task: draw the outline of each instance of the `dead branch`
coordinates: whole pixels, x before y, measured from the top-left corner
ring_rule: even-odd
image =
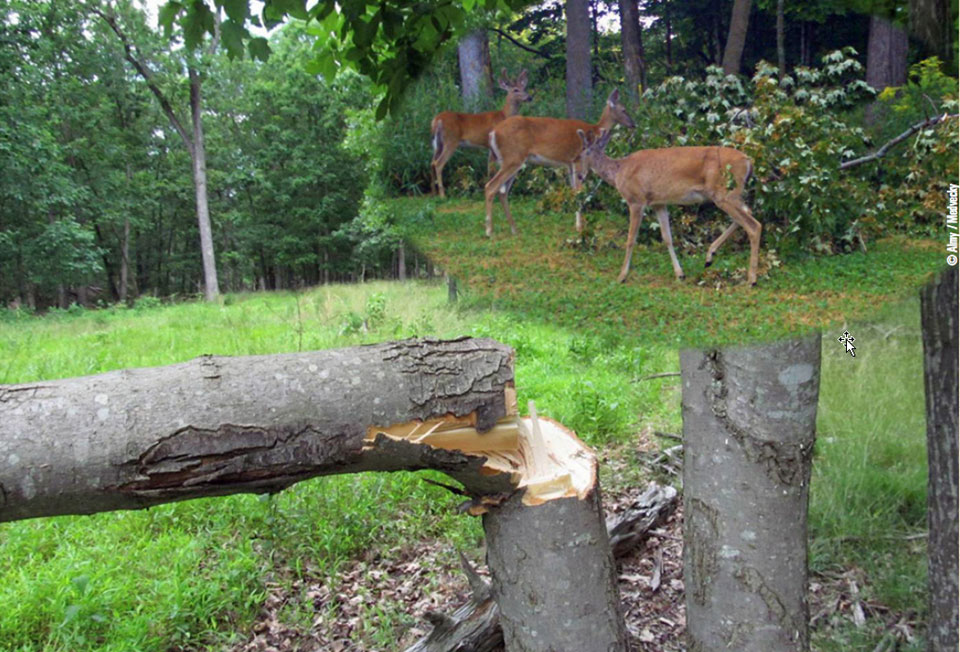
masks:
[[[929,118],[914,125],[893,139],[889,141],[877,150],[866,156],[841,163],[840,169],[846,169],[881,158],[892,148],[908,138],[913,134],[923,129],[934,126],[948,119],[954,119],[960,117],[960,114],[945,114]]]

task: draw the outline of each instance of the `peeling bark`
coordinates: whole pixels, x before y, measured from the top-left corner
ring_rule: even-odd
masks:
[[[947,270],[935,281],[921,290],[921,315],[923,339],[929,473],[928,478],[929,625],[927,649],[931,652],[952,651],[958,648],[958,595],[958,520],[958,400],[958,283],[958,269],[954,267]]]
[[[809,649],[807,604],[806,519],[819,381],[820,337],[814,335],[805,339],[750,348],[682,352],[684,444],[684,566],[687,613],[687,642],[689,651],[734,650],[748,652],[804,651]]]

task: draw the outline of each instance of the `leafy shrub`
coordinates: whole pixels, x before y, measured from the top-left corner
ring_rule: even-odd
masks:
[[[930,190],[932,180],[956,178],[956,136],[925,134],[914,144],[912,163],[902,159],[884,159],[884,164],[900,170],[887,173],[904,181],[895,188],[878,184],[870,164],[840,171],[840,162],[864,155],[874,143],[859,123],[863,108],[875,93],[861,78],[863,70],[850,47],[825,55],[820,68],[797,67],[792,74],[779,79],[776,67],[761,61],[749,85],[713,66],[701,81],[672,77],[644,93],[638,117],[639,131],[630,139],[612,140],[611,156],[642,148],[715,144],[735,147],[753,159],[755,181],[748,188],[748,201],[756,217],[764,224],[764,236],[768,249],[836,254],[862,245],[865,236],[884,232],[890,224],[907,227],[924,221],[907,215],[927,211],[943,189]],[[693,232],[677,240],[690,239],[700,246],[712,239],[728,219],[714,209],[697,208],[713,216],[707,220],[696,220],[687,213],[677,221],[681,226],[690,225]],[[915,72],[925,88],[946,87],[931,64]],[[890,211],[892,201],[899,209]]]

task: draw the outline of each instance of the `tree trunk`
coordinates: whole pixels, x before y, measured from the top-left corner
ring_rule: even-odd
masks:
[[[956,18],[950,21],[950,14],[946,0],[909,0],[909,32],[914,36],[928,49],[929,53],[940,57],[945,64],[946,70],[956,70],[956,58],[955,51],[951,46],[951,31],[955,30]]]
[[[785,0],[777,0],[776,29],[776,38],[778,62],[779,74],[781,79],[786,76],[786,62],[785,39],[785,23],[784,8]]]
[[[493,91],[493,82],[488,39],[486,30],[481,28],[473,31],[462,37],[458,45],[459,62],[461,81],[461,89],[464,106],[471,109],[479,107],[483,102],[484,97],[492,97]]]
[[[900,86],[906,82],[907,74],[907,53],[908,41],[906,32],[886,19],[878,16],[871,16],[869,29],[866,78],[867,83],[879,92],[889,86]]]
[[[621,38],[624,60],[624,70],[627,83],[627,89],[628,95],[633,102],[638,101],[640,93],[646,88],[646,71],[639,18],[638,4],[637,0],[619,0],[619,4],[621,28]]]
[[[820,370],[820,337],[812,336],[803,339],[741,349],[682,352],[684,451],[684,564],[688,649],[703,652],[714,651],[771,652],[808,650],[806,519]]]
[[[400,241],[398,245],[397,254],[398,278],[400,282],[406,281],[407,277],[406,272],[406,268],[405,249],[403,241]]]
[[[586,495],[555,500],[536,506],[525,506],[518,493],[499,508],[484,515],[484,527],[487,537],[487,559],[493,578],[493,595],[498,604],[506,649],[527,652],[568,650],[582,652],[626,652],[627,646],[614,563],[597,490]],[[524,587],[522,591],[515,590],[518,583]]]
[[[735,74],[739,73],[748,26],[752,0],[734,0],[731,16],[731,21],[723,57],[722,66],[725,74]]]
[[[432,631],[406,650],[406,652],[453,652],[469,650],[476,652],[490,652],[503,649],[504,636],[500,623],[499,609],[491,596],[492,590],[463,558],[463,565],[473,591],[470,599],[450,616],[428,611],[424,617],[434,626]],[[612,553],[615,560],[623,559],[649,537],[650,530],[662,524],[675,512],[678,500],[677,490],[670,486],[661,486],[651,482],[642,495],[635,499],[628,509],[607,519],[606,527]]]
[[[929,619],[927,648],[930,652],[953,651],[958,649],[958,602],[960,595],[958,588],[958,509],[958,404],[958,268],[953,267],[946,270],[936,282],[930,284],[921,291],[921,315],[924,351],[924,369],[926,400],[928,460],[929,464],[928,485]]]
[[[586,120],[592,101],[592,79],[590,51],[590,40],[591,30],[588,0],[566,0],[566,109],[568,118]]]
[[[121,259],[120,276],[119,299],[120,303],[127,303],[129,276],[129,255],[130,225],[129,216],[125,216],[124,219],[123,233],[121,245]]]
[[[671,43],[672,37],[670,16],[669,9],[669,2],[663,2],[664,12],[665,38],[666,70],[668,74],[672,74],[672,56]]]
[[[201,76],[192,66],[189,70],[190,86],[190,102],[193,125],[192,156],[197,215],[201,245],[204,280],[204,294],[207,301],[215,301],[220,294],[215,261],[213,240],[208,205],[207,181],[204,137],[202,127],[202,113]]]

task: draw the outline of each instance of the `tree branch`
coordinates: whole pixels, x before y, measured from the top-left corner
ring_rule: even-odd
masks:
[[[194,154],[194,145],[192,139],[176,115],[170,102],[155,82],[151,73],[143,61],[136,56],[134,46],[118,24],[115,15],[106,13],[96,7],[91,7],[91,11],[102,18],[120,40],[124,49],[125,57],[145,81],[148,87],[158,100],[163,111],[183,140],[192,158]]]
[[[946,114],[929,118],[914,125],[895,138],[889,141],[873,153],[866,156],[840,163],[840,170],[852,167],[878,159],[885,155],[890,149],[908,138],[913,134],[922,129],[936,125],[948,119],[960,117],[960,114]]]
[[[505,38],[521,49],[537,55],[551,61],[556,58],[548,54],[542,51],[527,45],[517,40],[501,29],[492,27],[488,30]]]

